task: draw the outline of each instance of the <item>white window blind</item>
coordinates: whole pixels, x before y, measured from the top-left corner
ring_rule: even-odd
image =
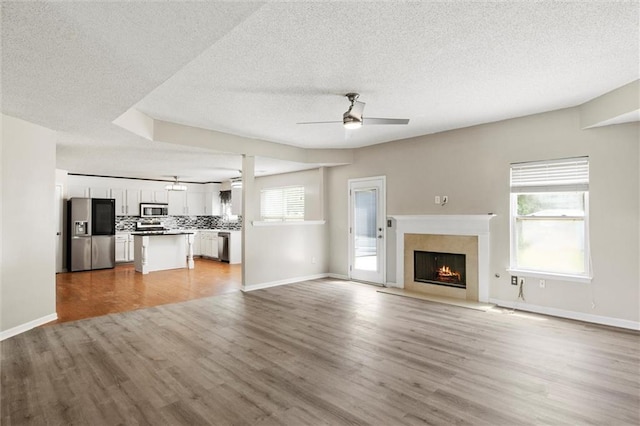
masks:
[[[567,159],[539,162],[517,163],[511,165],[511,192],[516,193],[576,191],[588,191],[589,185],[589,164],[588,157],[580,157]]]
[[[261,217],[263,221],[289,221],[304,220],[304,186],[291,186],[293,187],[272,188],[261,190]]]
[[[522,273],[543,274],[539,276],[557,276],[565,279],[590,280],[591,274],[588,225],[589,221],[589,157],[580,157],[540,162],[521,163],[511,164],[511,270]]]

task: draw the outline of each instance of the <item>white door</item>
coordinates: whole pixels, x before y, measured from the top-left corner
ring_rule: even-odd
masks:
[[[63,234],[64,222],[64,207],[65,203],[63,190],[63,186],[57,184],[55,187],[55,203],[56,241],[55,245],[56,249],[56,273],[64,272],[65,269],[64,264],[64,238]]]
[[[380,284],[385,284],[385,204],[385,176],[362,179],[349,179],[349,251],[350,279]]]

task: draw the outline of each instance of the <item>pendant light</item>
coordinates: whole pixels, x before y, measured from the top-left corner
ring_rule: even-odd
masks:
[[[165,190],[170,191],[186,191],[187,189],[186,185],[183,185],[179,184],[177,176],[174,176],[175,182],[167,185],[165,186]]]

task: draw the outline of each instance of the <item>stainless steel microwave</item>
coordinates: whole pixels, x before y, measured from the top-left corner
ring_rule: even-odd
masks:
[[[168,204],[160,203],[140,203],[140,217],[161,217],[168,216]]]

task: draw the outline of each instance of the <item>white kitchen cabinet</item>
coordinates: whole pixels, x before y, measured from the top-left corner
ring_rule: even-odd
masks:
[[[195,215],[200,216],[205,214],[205,194],[198,192],[192,192],[186,191],[186,214],[194,216]]]
[[[130,262],[134,260],[134,246],[133,242],[134,240],[133,236],[128,233],[121,233],[116,235],[115,240],[115,262]]]
[[[202,256],[210,258],[218,258],[218,235],[217,231],[203,230],[199,232],[200,236],[200,242],[201,246],[200,248]]]
[[[154,190],[154,198],[156,203],[168,203],[168,191],[164,190]]]
[[[186,191],[168,191],[168,201],[169,207],[168,211],[170,216],[181,216],[187,214],[187,204]]]
[[[69,198],[88,198],[89,196],[89,189],[87,186],[75,185],[72,185],[68,186],[68,192],[67,194]]]
[[[126,189],[126,214],[129,216],[140,216],[140,191],[133,189]]]
[[[127,260],[131,262],[135,261],[134,260],[134,236],[129,234],[128,239],[128,245]]]
[[[185,191],[169,191],[169,215],[187,215],[194,216],[204,215],[204,193]]]
[[[167,192],[169,191],[163,190],[158,190],[144,189],[140,191],[140,201],[138,202],[145,203],[168,203],[168,197]]]
[[[212,251],[210,237],[210,232],[208,231],[201,231],[200,233],[201,251],[201,255],[205,257],[212,257]]]
[[[126,262],[127,260],[128,242],[128,238],[116,236],[115,243],[115,262]]]
[[[231,200],[231,215],[242,215],[242,188],[231,188],[232,195]]]
[[[218,244],[218,233],[216,232],[212,232],[211,235],[211,257],[216,259],[219,257]]]
[[[129,233],[124,234],[117,234],[115,238],[115,262],[128,262],[133,260],[133,251],[130,245],[130,240],[133,240]]]
[[[103,187],[91,187],[89,191],[89,197],[92,198],[111,198],[109,188]]]
[[[115,199],[116,209],[116,215],[139,216],[140,214],[139,206],[140,202],[140,191],[133,189],[110,189],[110,198]]]
[[[120,215],[121,216],[126,215],[126,190],[122,189],[110,189],[110,197],[115,199],[115,211],[116,215]]]
[[[155,191],[151,190],[144,189],[140,191],[140,198],[142,203],[154,203],[155,201],[154,192]]]
[[[205,193],[205,209],[204,214],[214,216],[220,216],[221,214],[220,191],[213,191]]]

